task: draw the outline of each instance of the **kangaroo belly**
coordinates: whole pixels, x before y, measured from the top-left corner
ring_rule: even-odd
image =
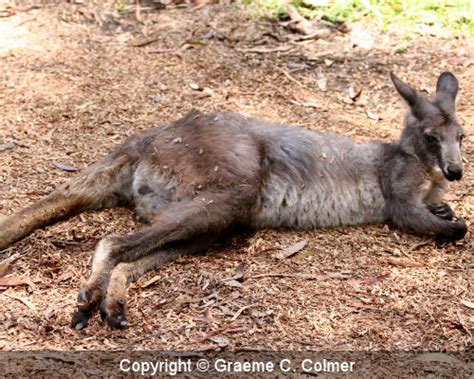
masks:
[[[344,137],[327,133],[309,133],[298,140],[299,135],[291,135],[269,147],[269,172],[258,200],[252,212],[252,222],[255,227],[284,227],[301,228],[330,227],[381,222],[384,218],[384,198],[379,180],[378,170],[382,148],[379,144],[358,145]]]
[[[374,184],[370,178],[363,178],[356,183],[343,183],[337,184],[322,180],[310,186],[301,187],[295,183],[285,183],[281,177],[276,176],[271,178],[264,190],[253,212],[252,222],[255,227],[288,227],[303,228],[328,227],[356,225],[383,221],[384,198],[380,187]]]

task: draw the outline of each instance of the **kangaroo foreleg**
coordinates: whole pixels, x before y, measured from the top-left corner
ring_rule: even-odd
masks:
[[[391,218],[394,224],[403,229],[412,231],[417,234],[428,235],[434,235],[438,237],[450,240],[458,240],[464,237],[467,232],[467,226],[464,220],[461,218],[453,222],[447,219],[438,217],[429,211],[426,207],[415,204],[407,204],[403,206],[399,205],[391,207]]]

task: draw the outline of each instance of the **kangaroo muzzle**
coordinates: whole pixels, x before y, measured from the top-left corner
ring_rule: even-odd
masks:
[[[460,147],[456,141],[452,143],[448,143],[442,144],[441,166],[444,175],[448,181],[462,180],[463,172],[463,168],[462,157]]]
[[[443,172],[447,180],[451,181],[460,180],[462,177],[463,173],[463,169],[461,166],[455,165],[448,165],[446,169]]]

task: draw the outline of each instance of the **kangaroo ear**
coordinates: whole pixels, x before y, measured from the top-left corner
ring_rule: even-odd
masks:
[[[427,107],[425,106],[427,102],[423,96],[419,94],[416,90],[412,88],[399,79],[393,72],[390,72],[390,76],[393,83],[398,92],[401,96],[406,102],[410,108],[414,116],[421,119],[425,113]]]
[[[445,110],[450,112],[454,112],[455,105],[455,101],[459,86],[456,77],[452,73],[448,72],[443,72],[440,76],[438,80],[436,90],[436,94],[433,102],[438,104]]]

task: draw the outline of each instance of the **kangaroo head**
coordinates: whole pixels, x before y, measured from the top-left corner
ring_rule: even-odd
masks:
[[[406,102],[409,108],[405,120],[405,127],[401,137],[400,144],[406,151],[417,155],[423,163],[431,170],[441,170],[446,179],[450,181],[461,179],[463,172],[463,166],[461,152],[461,144],[464,137],[464,132],[457,119],[455,112],[455,100],[458,90],[458,81],[452,73],[444,72],[439,76],[434,97],[430,100],[403,82],[392,73],[390,74],[393,84],[401,96]]]

